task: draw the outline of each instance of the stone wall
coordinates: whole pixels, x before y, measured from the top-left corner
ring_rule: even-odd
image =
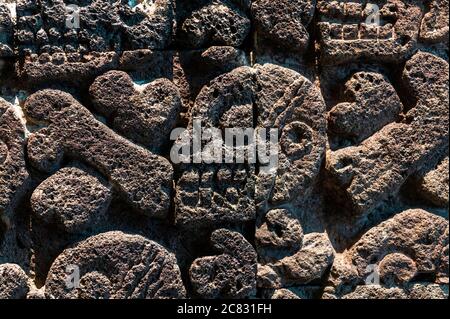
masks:
[[[405,299],[448,298],[448,210],[449,200],[448,161],[449,82],[448,47],[449,31],[448,0],[341,0],[0,0],[0,299],[90,298],[124,298]],[[176,142],[170,135],[177,128],[185,128],[188,136],[195,131],[196,120],[209,128],[277,129],[277,167],[268,172],[263,162],[225,163],[175,163],[171,155]]]

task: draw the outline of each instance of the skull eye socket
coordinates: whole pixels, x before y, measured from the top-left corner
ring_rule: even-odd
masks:
[[[286,155],[299,159],[310,153],[312,151],[313,143],[313,133],[310,127],[304,123],[298,122],[293,122],[286,126],[283,130],[280,143],[282,148]]]

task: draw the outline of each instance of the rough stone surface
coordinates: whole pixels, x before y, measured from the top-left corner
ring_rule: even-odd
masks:
[[[0,0],[0,298],[48,299],[53,298],[104,299],[140,298],[357,299],[447,299],[449,279],[449,183],[448,179],[449,27],[448,0]],[[225,144],[228,133],[245,135],[232,138],[235,145]]]
[[[308,80],[304,77],[287,69],[269,65],[260,66],[259,84],[261,89],[256,101],[260,104],[258,121],[259,127],[268,129],[277,127],[279,137],[278,141],[279,147],[278,162],[275,175],[266,170],[261,170],[257,180],[258,198],[258,205],[277,205],[304,200],[309,196],[316,181],[325,155],[326,141],[326,131],[325,104],[319,90]]]
[[[435,170],[430,171],[421,178],[419,182],[419,191],[426,200],[435,205],[439,207],[448,207],[449,203],[449,159],[447,156],[438,166]]]
[[[448,286],[441,286],[434,284],[415,283],[409,286],[407,289],[403,290],[399,288],[386,288],[378,285],[358,286],[355,291],[344,296],[343,299],[448,299]]]
[[[48,223],[55,223],[64,230],[70,233],[80,233],[97,226],[104,221],[105,215],[111,201],[112,195],[111,188],[108,183],[98,176],[94,176],[76,167],[67,167],[60,170],[36,188],[31,198],[31,206],[34,214]]]
[[[147,298],[163,299],[184,297],[186,292],[182,282],[180,273],[175,256],[158,244],[141,236],[125,234],[121,232],[109,232],[91,237],[65,250],[56,259],[51,268],[45,284],[45,293],[47,297],[69,299],[124,299]],[[67,277],[72,274],[70,267],[78,266],[80,278],[79,286],[74,289],[67,285]]]
[[[447,62],[433,55],[426,53],[417,53],[412,59],[407,62],[403,74],[403,80],[411,95],[417,99],[417,105],[405,114],[405,120],[401,122],[388,124],[375,134],[358,145],[344,148],[329,154],[327,165],[331,180],[341,189],[346,189],[340,195],[345,197],[356,213],[365,213],[374,208],[389,195],[397,191],[405,183],[406,179],[448,148],[448,127],[449,111],[447,106],[448,102],[448,86],[449,68]]]
[[[270,299],[301,299],[300,297],[291,291],[287,289],[280,289],[276,290],[271,294]]]
[[[270,47],[280,50],[287,50],[297,53],[303,53],[307,48],[309,44],[310,36],[307,29],[313,17],[315,9],[315,0],[283,0],[275,2],[268,0],[257,0],[252,2],[252,13],[256,30],[255,39],[257,48],[264,45]]]
[[[146,8],[139,6],[130,7],[128,0],[113,1],[103,0],[74,2],[62,0],[45,0],[39,1],[17,0],[17,16],[16,39],[20,52],[29,53],[75,52],[86,53],[93,51],[99,52],[144,49],[164,49],[169,45],[172,35],[173,17],[173,0],[158,0],[145,3],[152,8]]]
[[[0,58],[13,56],[14,52],[13,42],[14,38],[14,26],[11,12],[10,7],[13,3],[8,1],[0,1],[0,32],[1,30],[0,37]]]
[[[113,127],[127,137],[138,143],[146,145],[157,150],[169,143],[171,130],[175,128],[181,108],[181,97],[176,86],[167,79],[158,79],[145,86],[141,90],[137,90],[134,83],[128,74],[124,72],[112,71],[96,79],[90,89],[95,108],[98,113],[106,117],[113,122]]]
[[[180,3],[180,29],[178,35],[183,47],[191,49],[205,47],[208,45],[222,45],[238,47],[241,46],[249,34],[251,25],[250,20],[246,13],[249,7],[249,1],[218,0],[210,1],[201,0],[197,2]]]
[[[409,297],[411,299],[448,299],[449,295],[448,286],[426,283],[414,283],[408,287]]]
[[[398,288],[387,288],[377,285],[367,285],[365,286],[358,286],[355,291],[344,296],[343,299],[408,299],[407,295],[402,289]]]
[[[384,222],[368,231],[348,252],[352,262],[356,267],[361,278],[365,278],[370,270],[369,264],[379,264],[381,277],[387,280],[388,285],[394,281],[406,282],[413,278],[416,273],[433,274],[439,277],[439,267],[448,257],[442,249],[447,246],[448,221],[443,218],[419,209],[405,211]]]
[[[220,75],[228,73],[236,68],[249,65],[249,58],[246,53],[241,49],[230,46],[212,46],[205,49],[189,50],[178,52],[174,54],[173,63],[173,81],[179,88],[182,98],[183,109],[181,115],[182,120],[185,125],[190,122],[190,115],[197,96],[203,87]]]
[[[117,52],[89,52],[85,54],[81,54],[77,52],[71,53],[57,52],[53,53],[31,54],[24,56],[23,67],[18,71],[22,80],[29,86],[32,91],[37,87],[46,86],[51,82],[54,87],[63,84],[73,86],[82,87],[92,83],[95,78],[111,70],[122,70],[128,72],[139,80],[155,79],[169,76],[172,67],[171,60],[173,55],[173,51],[161,51],[145,49],[140,50]]]
[[[91,113],[71,96],[64,92],[53,90],[43,90],[29,97],[25,103],[26,116],[36,123],[46,123],[48,126],[32,134],[28,142],[28,156],[33,166],[44,172],[52,172],[60,166],[64,157],[82,161],[93,166],[108,177],[116,190],[122,194],[123,198],[137,210],[150,216],[163,218],[167,215],[170,203],[172,168],[167,160],[131,143],[118,135],[96,119]]]
[[[327,286],[324,290],[324,296],[330,297],[326,299],[335,299],[339,296],[341,296],[351,292],[358,282],[359,280],[358,276],[358,272],[355,266],[342,254],[336,254],[333,264],[330,270],[330,274],[328,278]]]
[[[256,289],[256,260],[257,256],[255,251],[251,245],[241,234],[224,229],[220,229],[213,232],[211,236],[211,241],[213,248],[222,254],[215,256],[202,257],[195,260],[189,269],[190,277],[196,293],[202,297],[210,299],[213,298],[243,298],[248,297],[254,294]]]
[[[407,283],[416,276],[417,270],[415,263],[412,259],[400,253],[394,253],[386,255],[380,262],[379,267],[380,278],[386,286],[401,286]]]
[[[255,235],[255,240],[260,259],[270,261],[276,260],[280,258],[280,256],[286,256],[294,253],[301,248],[303,241],[303,230],[299,221],[292,217],[292,215],[286,210],[278,209],[280,210],[271,210],[264,217],[262,225],[257,228]]]
[[[29,290],[29,285],[28,283],[29,279],[27,275],[21,268],[21,267],[15,264],[2,264],[0,267],[0,299],[25,299]]]
[[[11,216],[13,207],[17,204],[18,198],[25,190],[29,175],[26,168],[25,157],[25,129],[20,119],[14,111],[13,105],[0,98],[0,217],[6,217]]]
[[[210,165],[181,165],[181,176],[176,187],[176,217],[177,223],[183,224],[196,222],[206,224],[213,224],[223,222],[249,221],[255,218],[254,190],[255,186],[255,165],[239,164],[214,164],[212,160]],[[194,120],[203,127],[224,129],[230,127],[253,127],[253,108],[251,99],[255,90],[254,71],[248,67],[242,67],[215,79],[199,93],[192,110],[191,119],[185,136],[189,137],[189,141],[194,139]]]
[[[255,219],[255,201],[262,206],[293,202],[297,196],[307,196],[318,174],[325,153],[326,133],[325,105],[319,92],[310,81],[293,71],[282,67],[266,64],[255,68],[241,67],[216,78],[199,93],[191,113],[191,118],[186,135],[180,138],[180,145],[185,145],[184,138],[190,141],[194,139],[195,121],[199,121],[204,128],[217,128],[223,130],[227,128],[252,128],[255,120],[259,129],[277,128],[282,132],[277,139],[282,149],[279,157],[275,175],[269,170],[260,170],[259,174],[255,174],[255,166],[238,164],[226,165],[181,165],[182,175],[177,186],[176,205],[178,222],[182,224],[194,222],[210,223],[224,221],[245,221]],[[259,117],[254,116],[256,107],[259,111]]]
[[[360,142],[375,133],[386,125],[396,120],[403,107],[401,102],[395,90],[392,86],[380,73],[359,72],[354,74],[350,80],[346,83],[344,93],[349,101],[337,105],[329,112],[328,117],[329,129],[335,133],[354,139],[356,142]]]
[[[317,8],[319,19],[318,26],[319,30],[322,59],[324,63],[344,63],[360,58],[370,59],[383,62],[393,62],[406,59],[414,52],[419,34],[422,13],[419,1],[406,1],[394,0],[369,2],[357,0],[353,2],[318,0]],[[377,15],[373,10],[373,5],[378,5],[379,10]],[[378,16],[380,21],[380,25],[373,25]]]
[[[335,253],[326,235],[318,233],[312,233],[304,236],[302,248],[297,252],[291,256],[286,257],[274,263],[268,263],[264,265],[259,265],[258,270],[258,286],[264,288],[277,288],[308,284],[314,281],[320,280],[333,262]]]
[[[449,35],[449,0],[434,0],[429,3],[428,11],[425,14],[422,20],[420,30],[420,38],[428,43],[435,43],[442,42],[448,45]]]

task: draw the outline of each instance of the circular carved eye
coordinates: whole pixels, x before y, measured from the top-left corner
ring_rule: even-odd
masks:
[[[409,282],[415,276],[417,272],[417,268],[415,263],[412,259],[407,256],[400,253],[392,253],[384,257],[379,264],[379,271],[381,280],[387,285],[390,286],[403,285]]]
[[[299,122],[292,122],[284,127],[281,137],[280,143],[281,147],[285,154],[296,159],[302,158],[303,157],[311,152],[313,147],[313,133],[311,128],[307,125],[303,123]]]
[[[8,148],[6,144],[1,140],[0,141],[0,164],[3,164],[6,160],[8,156]]]

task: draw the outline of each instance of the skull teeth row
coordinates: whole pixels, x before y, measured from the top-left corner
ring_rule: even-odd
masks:
[[[383,19],[391,20],[397,18],[397,8],[395,4],[391,3],[387,3],[381,7],[373,3],[361,1],[365,3],[348,2],[326,1],[320,1],[317,8],[322,20],[333,19],[341,19],[342,21],[349,20],[357,20],[359,21],[369,19],[372,17],[378,16]]]
[[[322,39],[327,40],[385,40],[394,39],[395,32],[392,24],[388,24],[381,26],[370,24],[363,23],[359,24],[344,24],[324,22],[321,22],[318,24],[322,38]]]

